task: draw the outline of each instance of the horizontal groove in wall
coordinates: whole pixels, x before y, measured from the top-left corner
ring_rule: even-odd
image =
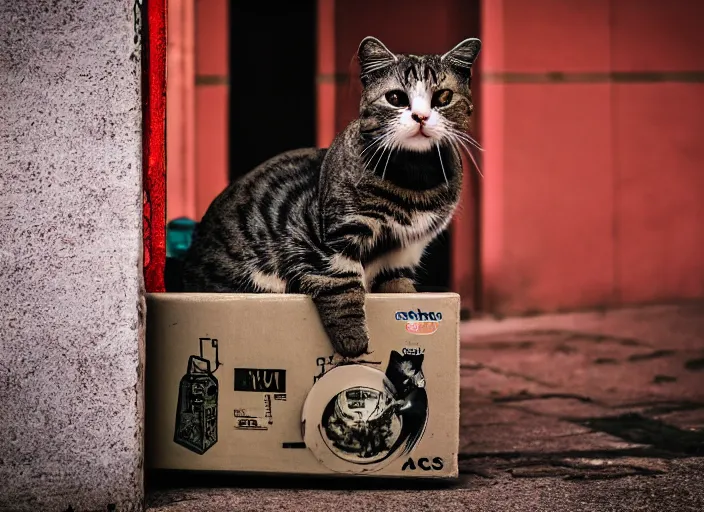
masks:
[[[481,76],[482,81],[490,83],[522,83],[526,84],[557,83],[691,83],[704,83],[704,71],[640,72],[556,72],[525,73],[519,72],[484,72]],[[325,83],[342,84],[347,83],[351,77],[348,73],[317,74],[316,81],[320,84]]]
[[[556,83],[677,83],[704,83],[704,71],[654,72],[557,72],[526,73],[516,72],[484,72],[481,76],[482,81],[490,83],[502,83],[509,84],[514,83],[533,84]]]
[[[229,86],[229,76],[225,75],[195,75],[195,86],[203,86],[224,85]]]
[[[348,73],[325,73],[323,74],[318,74],[316,77],[316,82],[319,84],[333,83],[334,84],[343,84],[348,82],[350,77]]]

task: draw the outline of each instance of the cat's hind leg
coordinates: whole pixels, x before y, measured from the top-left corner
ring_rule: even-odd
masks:
[[[428,242],[421,240],[400,249],[387,253],[368,265],[367,277],[370,281],[367,286],[375,293],[416,293],[414,282],[415,278],[415,269],[419,265]]]
[[[413,268],[407,267],[402,268],[386,269],[381,271],[374,279],[371,288],[372,292],[377,293],[415,293],[416,289],[414,284],[415,272]]]

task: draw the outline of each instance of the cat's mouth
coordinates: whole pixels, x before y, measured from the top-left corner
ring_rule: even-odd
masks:
[[[432,136],[428,134],[424,131],[422,125],[411,138],[432,138]]]
[[[419,126],[411,131],[409,130],[403,140],[402,145],[407,149],[419,152],[425,152],[431,150],[436,143],[437,139],[432,130],[428,130]]]

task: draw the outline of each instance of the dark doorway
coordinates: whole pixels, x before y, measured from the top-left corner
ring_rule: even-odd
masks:
[[[450,256],[451,252],[451,239],[449,231],[445,231],[435,240],[429,245],[421,262],[421,266],[418,270],[416,276],[416,282],[418,291],[427,292],[444,292],[449,291],[451,271],[451,260]]]
[[[316,52],[316,0],[298,0],[273,4],[269,2],[233,2],[229,3],[230,29],[230,180],[237,178],[271,157],[288,150],[315,146],[316,99],[315,92]]]
[[[230,133],[229,180],[238,178],[269,158],[288,150],[316,146],[316,64],[317,4],[315,0],[303,0],[272,5],[265,2],[230,2]],[[429,246],[417,275],[418,288],[423,291],[444,291],[450,288],[450,235],[447,231]]]

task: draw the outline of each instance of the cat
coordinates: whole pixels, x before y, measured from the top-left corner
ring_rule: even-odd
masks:
[[[335,352],[346,358],[355,358],[369,353],[369,337],[365,313],[365,292],[413,293],[415,272],[427,245],[447,227],[459,200],[462,183],[461,147],[474,142],[466,133],[473,108],[470,86],[472,66],[482,46],[478,39],[466,39],[443,55],[394,54],[377,38],[366,37],[357,50],[362,88],[359,118],[351,122],[334,140],[329,149],[305,149],[286,152],[265,162],[229,186],[212,202],[198,227],[184,260],[183,287],[185,292],[294,293],[310,295]],[[294,123],[281,129],[295,129]]]
[[[385,375],[394,386],[396,391],[395,395],[397,399],[406,399],[412,391],[425,388],[425,378],[422,370],[422,366],[424,359],[424,354],[402,355],[396,351],[391,351],[390,356]]]

